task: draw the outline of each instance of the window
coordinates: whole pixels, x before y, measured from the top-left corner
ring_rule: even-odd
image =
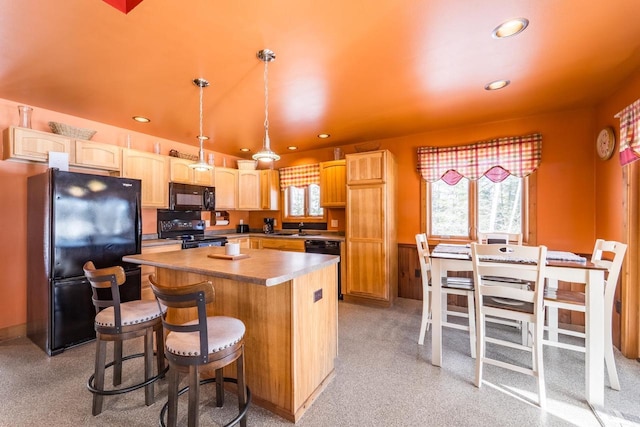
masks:
[[[305,187],[288,186],[284,191],[285,207],[284,205],[285,219],[324,219],[324,211],[320,204],[320,186],[317,184],[310,184]]]
[[[539,132],[527,135],[498,138],[462,146],[434,146],[418,147],[418,171],[423,179],[421,209],[422,227],[430,238],[443,239],[475,240],[478,232],[502,231],[512,233],[521,233],[526,242],[535,243],[535,210],[529,208],[535,205],[535,198],[529,201],[529,195],[535,196],[535,178],[533,174],[540,164],[542,152],[542,137]]]
[[[319,164],[306,165],[296,166],[280,169],[280,185],[283,191],[284,209],[284,221],[290,220],[295,221],[324,220],[324,210],[320,205]]]
[[[502,231],[527,235],[528,225],[527,198],[530,178],[519,178],[511,175],[501,182],[495,183],[483,176],[476,181],[471,181],[465,178],[461,179],[454,185],[450,185],[441,180],[431,183],[424,183],[427,196],[425,208],[428,237],[445,239],[452,238],[475,240],[476,232]]]
[[[464,236],[468,235],[469,227],[469,179],[462,179],[455,185],[450,185],[441,180],[437,181],[430,185],[431,195],[430,217],[431,233],[428,234],[442,236]]]
[[[482,232],[501,231],[512,233],[522,233],[522,183],[523,179],[510,175],[506,179],[496,184],[485,177],[480,178],[477,182],[477,203],[478,207],[477,224],[477,230]]]

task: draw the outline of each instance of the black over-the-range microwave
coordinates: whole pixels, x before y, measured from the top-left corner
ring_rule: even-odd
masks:
[[[215,210],[215,188],[189,184],[169,182],[169,209],[173,210],[182,211],[198,210],[201,211],[211,211]]]

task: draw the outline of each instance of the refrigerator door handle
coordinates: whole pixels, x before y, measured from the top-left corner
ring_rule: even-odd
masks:
[[[140,195],[139,192],[136,196],[136,254],[140,254],[141,252],[142,220],[141,205]]]

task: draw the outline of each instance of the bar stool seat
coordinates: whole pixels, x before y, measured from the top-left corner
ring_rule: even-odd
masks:
[[[246,419],[251,397],[250,391],[245,382],[244,355],[244,345],[245,325],[241,320],[226,316],[207,316],[206,305],[214,301],[214,289],[212,283],[208,281],[195,284],[176,287],[165,287],[158,284],[154,275],[149,275],[151,286],[159,305],[177,309],[197,307],[198,318],[182,324],[172,321],[168,315],[163,316],[163,325],[167,333],[165,343],[165,353],[170,366],[168,377],[169,381],[168,400],[160,414],[160,425],[177,426],[178,396],[188,391],[188,427],[195,427],[199,425],[200,385],[215,382],[216,386],[216,405],[221,408],[224,403],[224,382],[237,383],[238,415],[224,426],[236,425],[239,421],[242,427],[246,427]],[[236,361],[237,378],[227,378],[223,376],[223,368]],[[205,370],[215,370],[215,378],[200,380],[200,371]],[[188,377],[188,386],[179,391],[180,373],[186,373]],[[163,421],[166,413],[167,424]]]
[[[104,396],[126,393],[145,387],[145,404],[148,406],[154,403],[154,383],[165,375],[168,369],[165,365],[163,332],[162,325],[162,313],[155,301],[145,301],[141,300],[125,302],[121,302],[119,288],[125,281],[126,277],[124,271],[120,266],[97,269],[90,260],[83,267],[84,272],[92,287],[93,295],[92,299],[96,310],[94,326],[96,331],[96,352],[94,372],[87,381],[87,387],[93,394],[92,415],[99,415],[102,411]],[[144,356],[144,380],[127,387],[115,388],[122,384],[122,362]],[[144,352],[123,357],[122,345],[123,341],[144,336]],[[113,389],[104,389],[105,369],[113,367]],[[113,348],[114,354],[112,362],[106,364],[107,342],[114,342]],[[153,336],[154,332],[156,336],[157,356],[157,370],[154,376],[153,359],[154,355]],[[111,290],[111,299],[100,298],[98,290]]]

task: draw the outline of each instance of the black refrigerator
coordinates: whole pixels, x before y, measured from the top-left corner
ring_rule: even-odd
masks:
[[[122,256],[141,253],[141,231],[140,180],[62,171],[53,168],[42,174],[27,178],[27,336],[50,356],[60,353],[66,348],[95,339],[94,321],[95,311],[92,301],[91,287],[84,275],[82,267],[86,261],[93,261],[97,269],[121,264],[126,272],[126,283],[120,287],[122,301],[140,300],[141,288],[140,266],[122,262]]]

